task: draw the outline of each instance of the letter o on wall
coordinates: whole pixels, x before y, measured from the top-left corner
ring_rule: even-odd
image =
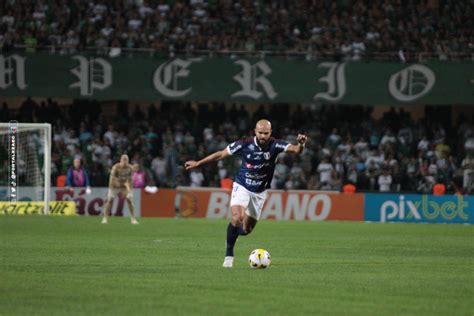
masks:
[[[322,195],[316,195],[312,197],[309,203],[308,208],[308,218],[313,221],[320,221],[325,220],[328,216],[330,212],[331,208],[332,205],[331,200],[328,195],[320,194]],[[320,203],[322,206],[320,207],[321,211],[320,214],[317,214],[317,210]]]

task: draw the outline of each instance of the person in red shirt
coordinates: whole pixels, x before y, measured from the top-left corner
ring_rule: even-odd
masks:
[[[438,183],[433,186],[433,195],[437,195],[438,196],[444,195],[446,191],[446,187],[445,185],[441,183]]]
[[[354,194],[356,191],[356,187],[355,185],[351,183],[348,183],[344,185],[342,189],[343,193],[348,194]]]
[[[228,178],[224,178],[220,180],[220,184],[221,188],[226,189],[227,189],[231,190],[233,185],[233,183],[232,179],[227,177]]]

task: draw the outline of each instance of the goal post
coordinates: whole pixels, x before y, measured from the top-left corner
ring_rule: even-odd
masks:
[[[47,123],[20,123],[15,121],[11,121],[7,123],[0,123],[0,187],[3,191],[0,196],[0,200],[8,202],[18,202],[22,200],[39,201],[44,203],[43,214],[48,214],[51,191],[51,149],[52,137],[51,124]]]

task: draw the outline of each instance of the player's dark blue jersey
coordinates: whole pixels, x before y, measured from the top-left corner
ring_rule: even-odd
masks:
[[[237,141],[227,146],[227,150],[231,155],[240,154],[242,159],[242,162],[238,174],[235,179],[237,183],[243,186],[248,190],[252,192],[261,192],[269,188],[273,177],[276,162],[278,154],[287,150],[287,149],[290,144],[282,140],[270,138],[264,148],[260,147],[257,142],[256,137],[251,138],[245,138]]]

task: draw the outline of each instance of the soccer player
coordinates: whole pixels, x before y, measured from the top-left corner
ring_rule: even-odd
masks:
[[[133,166],[129,162],[129,157],[126,155],[122,155],[119,163],[117,163],[113,166],[110,174],[109,183],[109,187],[107,199],[103,215],[102,224],[108,224],[108,217],[112,204],[113,199],[120,193],[125,196],[129,208],[131,219],[131,224],[138,224],[138,222],[135,218],[134,213],[134,207],[132,199],[133,199],[132,182]]]
[[[227,234],[226,255],[224,260],[223,267],[230,268],[233,266],[234,256],[234,246],[239,235],[246,235],[251,233],[255,227],[260,217],[261,213],[267,194],[267,190],[270,186],[272,179],[278,154],[282,152],[300,154],[304,149],[307,138],[304,134],[297,134],[297,145],[290,144],[282,140],[274,139],[271,135],[272,131],[271,124],[268,120],[259,120],[254,130],[255,137],[245,138],[232,143],[222,150],[214,153],[198,161],[193,160],[185,162],[186,171],[203,165],[207,163],[219,160],[235,154],[240,154],[242,161],[239,171],[234,183],[231,198],[231,204],[232,219],[227,228]]]

